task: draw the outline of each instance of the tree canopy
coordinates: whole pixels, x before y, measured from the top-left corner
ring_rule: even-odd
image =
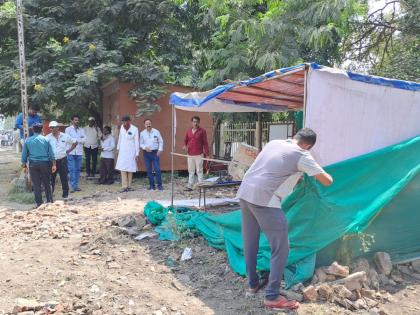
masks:
[[[419,29],[420,3],[415,0],[382,1],[384,6],[372,11],[367,0],[126,0],[79,0],[69,1],[47,0],[24,0],[24,17],[28,81],[30,101],[41,104],[45,114],[66,118],[75,112],[100,117],[101,85],[113,78],[137,84],[128,94],[138,103],[138,115],[144,115],[159,109],[153,101],[162,94],[162,83],[173,83],[208,89],[230,80],[241,80],[272,69],[308,61],[333,66],[347,66],[357,70],[391,77],[414,80],[419,79]],[[16,22],[14,1],[0,1],[0,112],[12,114],[20,111],[20,101]]]

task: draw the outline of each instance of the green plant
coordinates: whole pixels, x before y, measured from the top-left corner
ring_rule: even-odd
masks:
[[[337,250],[336,257],[337,261],[344,265],[349,265],[353,258],[355,254],[353,248],[358,247],[361,252],[365,253],[369,252],[373,243],[375,242],[374,235],[369,234],[360,232],[358,233],[348,234],[343,236],[340,241],[339,246]]]
[[[7,197],[8,200],[14,202],[22,204],[30,204],[34,203],[34,195],[31,193],[23,191],[16,186],[13,186],[9,191]]]

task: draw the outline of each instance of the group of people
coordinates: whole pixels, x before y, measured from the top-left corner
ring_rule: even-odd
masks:
[[[280,295],[280,287],[289,252],[288,229],[286,217],[280,208],[280,199],[272,206],[276,192],[289,182],[290,177],[300,172],[312,176],[322,184],[327,186],[332,184],[333,180],[312,157],[309,151],[316,143],[316,134],[313,130],[306,128],[299,131],[292,140],[273,140],[266,145],[246,173],[237,194],[242,214],[242,231],[245,263],[249,283],[248,294],[254,294],[267,285],[264,303],[266,307],[277,309],[296,309],[300,304],[296,301],[287,299]],[[52,202],[52,194],[49,188],[52,176],[54,182],[56,172],[60,175],[63,187],[63,197],[66,196],[67,172],[67,164],[70,175],[70,181],[73,191],[78,190],[78,181],[83,150],[85,151],[88,176],[94,176],[96,167],[95,160],[100,146],[101,150],[101,182],[112,183],[112,177],[107,177],[113,170],[113,152],[115,144],[109,127],[104,127],[103,136],[93,119],[89,119],[89,125],[84,129],[78,128],[79,116],[73,116],[71,126],[67,128],[65,133],[61,133],[56,122],[49,123],[52,131],[47,137],[41,136],[42,125],[37,123],[32,126],[34,135],[26,140],[22,154],[24,168],[29,160],[29,169],[33,182],[36,201],[38,205],[42,203],[40,183],[44,184],[48,202]],[[133,125],[129,116],[124,116],[122,120],[117,147],[118,153],[116,168],[121,171],[121,176],[123,191],[131,190],[132,173],[136,172],[140,152],[142,151],[149,181],[149,189],[155,189],[154,170],[158,189],[163,190],[160,168],[160,159],[164,143],[160,132],[152,127],[152,122],[149,118],[144,121],[145,129],[139,133],[138,128]],[[209,155],[206,131],[199,126],[201,119],[195,115],[192,119],[192,127],[186,132],[183,149],[187,151],[189,176],[187,189],[192,189],[195,172],[200,182],[203,175],[203,157]],[[257,258],[261,231],[265,234],[270,245],[271,253],[269,275],[260,278],[257,273]],[[93,157],[92,164],[87,160]]]
[[[99,184],[114,184],[114,169],[121,171],[121,178],[122,192],[132,191],[132,183],[133,173],[137,172],[140,159],[140,152],[143,152],[143,159],[149,183],[148,190],[163,190],[160,162],[160,157],[163,151],[164,143],[161,133],[157,129],[153,128],[151,119],[144,119],[144,130],[140,132],[137,127],[132,124],[130,116],[122,117],[117,144],[109,126],[105,126],[102,133],[93,116],[88,119],[88,125],[83,128],[80,127],[80,117],[76,115],[71,116],[71,123],[64,132],[60,131],[61,124],[55,121],[49,123],[50,132],[45,138],[42,134],[43,127],[42,120],[38,114],[39,108],[33,106],[29,109],[28,124],[30,128],[29,137],[23,142],[22,157],[22,164],[25,169],[29,168],[29,172],[32,179],[34,193],[37,206],[43,203],[42,194],[43,185],[47,202],[52,202],[52,195],[54,191],[57,174],[59,175],[62,187],[62,198],[67,199],[70,193],[80,191],[79,184],[83,158],[85,155],[86,179],[95,179],[98,155],[100,151]],[[199,181],[203,180],[203,162],[202,157],[209,155],[206,131],[200,127],[200,119],[197,115],[192,120],[192,126],[186,133],[183,148],[188,152],[188,163],[189,177],[187,190],[191,190],[194,184],[196,173]],[[21,137],[23,140],[23,124],[22,113],[16,118],[16,127],[20,130]],[[117,158],[115,163],[115,148],[117,152]]]

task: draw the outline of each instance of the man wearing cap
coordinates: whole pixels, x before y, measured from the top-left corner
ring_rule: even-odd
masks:
[[[29,161],[29,172],[31,177],[35,199],[38,208],[42,203],[43,205],[42,190],[41,186],[43,186],[45,193],[47,202],[52,203],[53,201],[50,184],[51,178],[51,174],[56,171],[56,163],[53,149],[48,139],[41,134],[43,125],[39,123],[36,123],[32,126],[34,134],[26,140],[23,146],[21,161],[22,161],[22,166],[27,172],[27,164]]]
[[[68,179],[68,175],[67,154],[74,150],[77,145],[77,141],[72,138],[68,135],[64,133],[60,132],[59,126],[62,125],[55,121],[51,121],[49,125],[51,132],[47,137],[53,149],[56,159],[56,164],[57,172],[52,173],[51,180],[52,192],[54,193],[55,188],[55,184],[57,173],[59,174],[62,187],[62,197],[67,200],[69,191]]]
[[[68,153],[67,157],[68,167],[70,178],[71,192],[81,191],[78,186],[83,156],[83,145],[86,139],[85,133],[83,129],[79,127],[80,117],[77,115],[73,115],[71,119],[71,125],[65,129],[65,133],[78,143],[73,150]],[[68,145],[68,149],[72,146]]]
[[[131,117],[127,115],[121,118],[122,122],[119,134],[118,145],[117,143],[118,156],[116,165],[116,169],[121,171],[122,188],[122,192],[127,192],[131,190],[132,178],[132,174],[137,171],[137,163],[139,159],[139,153],[140,149],[139,142],[139,135],[138,128],[131,124]]]
[[[102,136],[101,130],[97,126],[96,121],[94,117],[89,117],[88,122],[88,126],[85,127],[84,130],[86,136],[86,140],[84,144],[84,148],[86,165],[86,174],[88,179],[93,178],[96,172],[97,161],[99,142]]]

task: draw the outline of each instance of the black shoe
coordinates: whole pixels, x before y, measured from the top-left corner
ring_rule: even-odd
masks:
[[[193,189],[189,187],[187,187],[186,186],[185,191],[193,191]]]
[[[149,186],[148,190],[155,190],[157,188],[150,186]]]
[[[164,190],[162,186],[158,186],[158,190],[161,191],[163,191]]]
[[[124,188],[119,192],[123,193],[128,192],[128,188]]]
[[[75,187],[75,191],[78,191],[76,192],[81,191],[81,189],[77,187],[76,189]]]

